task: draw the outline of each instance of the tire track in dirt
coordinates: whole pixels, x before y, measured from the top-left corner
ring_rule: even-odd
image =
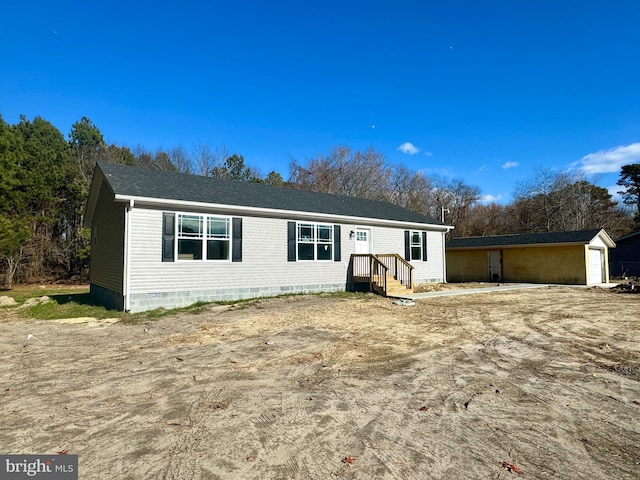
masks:
[[[321,479],[328,478],[332,475],[331,465],[332,447],[317,436],[325,427],[324,418],[309,415],[307,404],[322,401],[312,396],[320,391],[296,389],[295,393],[284,392],[270,399],[263,399],[261,403],[262,411],[251,418],[250,422],[254,436],[258,437],[259,448],[257,457],[268,462],[268,471],[274,473],[272,478],[289,479]]]
[[[249,348],[262,351],[257,359],[247,351],[248,345],[237,344],[234,348],[244,353],[234,358],[234,362],[226,364],[220,375],[228,381],[234,379],[234,383],[239,384],[248,381],[233,374],[249,371],[256,372],[251,382],[259,389],[261,372],[279,372],[276,393],[256,399],[248,398],[239,399],[234,405],[234,416],[247,419],[241,437],[247,439],[247,458],[251,457],[250,467],[255,460],[255,466],[273,475],[264,478],[299,479],[317,478],[321,479],[328,478],[333,472],[326,467],[332,463],[329,458],[332,453],[326,449],[327,445],[319,441],[315,435],[318,426],[323,420],[309,416],[309,405],[319,402],[318,395],[323,396],[335,370],[329,367],[327,347],[331,342],[323,342],[307,345],[298,331],[290,331],[277,336],[252,339],[252,344],[261,346]],[[238,453],[223,449],[219,452],[228,456]],[[253,357],[253,363],[245,364],[244,357]],[[218,468],[226,469],[223,463],[218,462]],[[234,476],[241,478],[237,471]]]
[[[152,475],[152,478],[167,480],[189,480],[200,477],[199,459],[203,456],[200,446],[203,440],[208,433],[206,423],[211,414],[216,411],[226,409],[228,405],[225,401],[220,400],[223,390],[204,391],[196,400],[192,402],[186,414],[184,421],[185,426],[171,443],[168,454],[168,462],[160,471]]]
[[[480,368],[489,361],[497,373],[503,372],[503,378],[496,382],[499,386],[504,380],[509,379],[508,387],[500,386],[501,393],[528,403],[528,410],[539,410],[538,422],[547,417],[549,426],[553,424],[553,428],[547,429],[543,428],[529,429],[527,434],[520,432],[510,432],[510,436],[517,444],[537,443],[539,449],[543,449],[542,445],[551,441],[554,447],[546,449],[548,459],[562,455],[577,457],[577,462],[590,466],[580,470],[569,466],[561,470],[551,468],[548,464],[538,464],[539,470],[551,473],[554,478],[572,478],[601,477],[607,475],[607,471],[593,464],[602,463],[602,456],[595,463],[581,443],[586,441],[580,435],[581,425],[573,419],[575,415],[569,402],[575,403],[577,399],[585,399],[582,405],[576,405],[575,410],[588,409],[588,399],[593,399],[592,392],[584,388],[582,384],[592,386],[593,378],[586,379],[587,374],[580,371],[580,361],[572,365],[558,363],[548,354],[566,352],[565,345],[554,343],[558,340],[549,337],[544,328],[539,328],[533,337],[529,334],[520,341],[506,337],[498,337],[482,342],[483,347],[476,350],[478,358],[470,357],[470,363]],[[463,386],[462,391],[454,392],[450,398],[455,402],[476,389],[475,385]],[[470,411],[482,408],[481,402],[489,397],[477,392],[478,398],[468,404]],[[603,432],[600,440],[594,443],[606,443],[609,433]],[[561,386],[554,380],[560,376],[564,377]],[[637,456],[632,447],[628,454]],[[462,364],[458,374],[464,375]],[[576,368],[568,375],[570,366]],[[619,445],[619,450],[624,451],[624,445]],[[503,420],[508,420],[511,415],[507,414]],[[587,429],[594,430],[593,424]],[[567,439],[572,439],[566,447]],[[625,427],[620,425],[619,432]],[[566,408],[557,408],[564,404]],[[501,421],[494,416],[494,421]]]

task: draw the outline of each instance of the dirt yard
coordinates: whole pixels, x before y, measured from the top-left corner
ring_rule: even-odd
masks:
[[[599,289],[545,287],[540,289],[417,300],[415,306],[397,306],[389,299],[365,294],[350,298],[306,296],[271,299],[229,307],[213,306],[203,314],[175,316],[137,325],[92,320],[27,321],[15,318],[9,308],[0,309],[1,354],[0,375],[0,453],[50,453],[66,450],[79,456],[80,479],[508,479],[640,479],[640,295],[619,294]]]

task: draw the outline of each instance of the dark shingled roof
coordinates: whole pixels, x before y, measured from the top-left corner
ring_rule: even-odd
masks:
[[[404,208],[387,202],[364,199],[351,196],[335,195],[273,186],[264,184],[220,179],[187,174],[154,170],[146,168],[111,164],[99,162],[97,166],[103,173],[109,186],[116,195],[174,200],[214,204],[220,204],[290,211],[298,211],[414,223],[444,225],[439,221]]]
[[[591,229],[589,230],[522,234],[476,237],[466,237],[450,239],[447,243],[445,248],[476,248],[506,246],[531,245],[546,244],[573,243],[589,243],[602,229]]]

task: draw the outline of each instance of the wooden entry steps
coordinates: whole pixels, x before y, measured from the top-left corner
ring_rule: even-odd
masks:
[[[413,293],[413,266],[399,255],[395,254],[352,254],[350,265],[352,277],[354,283],[367,283],[369,286],[369,290],[384,296],[401,296]]]
[[[413,293],[413,287],[408,287],[402,284],[401,281],[389,276],[388,276],[386,281],[387,283],[387,289],[386,296],[400,296],[409,294]]]

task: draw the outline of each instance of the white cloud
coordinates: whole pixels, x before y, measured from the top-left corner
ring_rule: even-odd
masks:
[[[414,155],[421,151],[420,150],[420,149],[415,146],[411,143],[410,142],[406,142],[404,143],[398,147],[398,150],[406,154],[410,155]]]
[[[502,198],[502,195],[499,195],[495,196],[490,194],[486,194],[481,197],[479,201],[481,203],[487,204],[490,203],[494,203],[498,201]]]
[[[610,195],[612,196],[614,201],[622,202],[622,196],[617,192],[624,191],[624,188],[620,186],[616,185],[613,186],[605,187]]]
[[[607,150],[603,150],[583,156],[579,161],[572,163],[571,166],[576,167],[585,175],[590,175],[604,173],[615,173],[619,172],[622,166],[640,162],[640,143],[635,143],[625,146],[620,146]]]
[[[502,166],[503,169],[507,169],[514,168],[519,166],[519,163],[517,162],[509,161],[505,163]]]

